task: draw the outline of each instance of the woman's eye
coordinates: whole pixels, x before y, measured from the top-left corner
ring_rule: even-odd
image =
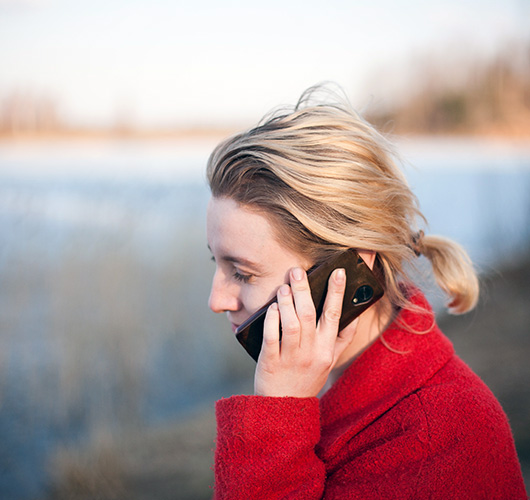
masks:
[[[247,283],[251,280],[252,276],[253,275],[248,275],[239,273],[238,271],[234,271],[233,276],[235,280],[242,282]]]

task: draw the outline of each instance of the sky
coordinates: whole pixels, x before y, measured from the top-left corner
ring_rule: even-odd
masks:
[[[0,0],[0,101],[15,91],[54,98],[61,114],[69,122],[86,125],[109,125],[121,117],[141,126],[190,126],[253,123],[274,106],[294,103],[304,89],[323,81],[333,81],[342,86],[356,107],[397,94],[399,74],[405,74],[411,60],[435,54],[459,57],[463,52],[477,58],[487,57],[512,40],[528,36],[530,21],[530,0],[282,0],[253,1],[249,0],[93,0]]]

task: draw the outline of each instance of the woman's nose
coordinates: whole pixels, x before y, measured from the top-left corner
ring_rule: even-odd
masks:
[[[213,278],[211,290],[209,298],[209,306],[212,311],[216,313],[223,313],[229,311],[236,311],[238,308],[239,301],[235,290],[231,290],[230,285],[221,277],[219,272],[216,272]]]

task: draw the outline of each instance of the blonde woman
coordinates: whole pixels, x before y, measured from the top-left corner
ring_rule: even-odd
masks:
[[[252,129],[223,141],[210,156],[207,173],[212,195],[208,208],[207,238],[216,266],[209,302],[212,311],[226,314],[234,330],[273,296],[278,301],[269,307],[264,323],[263,342],[255,373],[255,394],[235,396],[216,402],[218,429],[215,463],[215,499],[291,499],[451,498],[524,499],[526,495],[508,421],[493,394],[455,354],[451,344],[437,327],[431,307],[407,274],[420,254],[430,260],[436,281],[447,295],[452,313],[471,311],[478,299],[478,282],[470,260],[462,248],[448,239],[423,233],[419,224],[424,220],[386,139],[342,101],[319,101],[315,88],[304,94],[295,109],[274,114]],[[323,311],[318,322],[307,279],[307,270],[349,247],[355,249],[384,285],[384,298],[339,332],[338,328],[346,271],[339,267],[331,275]]]

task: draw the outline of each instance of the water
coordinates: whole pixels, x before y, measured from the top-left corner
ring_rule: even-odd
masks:
[[[30,146],[0,145],[0,390],[0,498],[25,499],[41,497],[48,487],[50,461],[61,447],[83,446],[101,435],[147,429],[178,418],[204,401],[210,401],[229,391],[242,376],[247,376],[252,366],[233,339],[225,322],[208,311],[206,303],[213,266],[206,248],[204,218],[208,195],[203,172],[213,141],[165,143],[44,144]],[[482,142],[426,140],[402,143],[404,156],[411,161],[405,172],[431,225],[427,231],[453,237],[463,244],[481,269],[490,270],[528,250],[530,239],[530,147]]]

